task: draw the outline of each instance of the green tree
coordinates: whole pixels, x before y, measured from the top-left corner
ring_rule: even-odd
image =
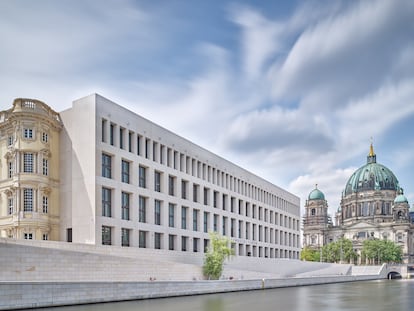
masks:
[[[403,256],[401,247],[395,243],[388,240],[370,239],[364,241],[363,246],[362,252],[361,252],[363,260],[367,260],[369,264],[380,264],[386,262],[388,263],[393,262],[397,263],[402,262],[402,256]]]
[[[314,249],[307,246],[305,246],[302,250],[300,255],[300,259],[306,261],[314,261],[319,262],[320,260],[320,250]]]
[[[352,262],[358,257],[353,247],[352,241],[343,237],[336,242],[332,242],[323,246],[322,251],[322,261],[339,263],[337,262]]]
[[[226,237],[220,235],[216,232],[209,232],[210,244],[204,260],[203,271],[204,275],[209,279],[219,279],[222,273],[224,261],[228,258],[234,253],[230,245],[230,239]]]

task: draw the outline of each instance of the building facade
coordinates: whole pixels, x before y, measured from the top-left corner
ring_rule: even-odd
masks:
[[[340,205],[335,216],[335,226],[328,215],[328,204],[323,193],[317,188],[310,193],[305,204],[305,214],[303,218],[304,231],[303,236],[303,244],[318,249],[328,243],[336,241],[342,237],[352,240],[355,250],[360,254],[364,239],[386,239],[396,242],[402,249],[405,262],[414,262],[414,228],[410,214],[410,209],[408,201],[404,195],[397,178],[391,170],[376,162],[376,156],[372,144],[367,159],[367,163],[354,172],[345,185]]]
[[[96,94],[74,101],[71,108],[55,114],[58,121],[53,128],[53,147],[59,147],[48,155],[53,162],[53,172],[48,185],[48,195],[57,200],[49,213],[51,232],[47,238],[79,243],[162,249],[174,251],[203,252],[208,244],[208,231],[215,231],[230,238],[236,255],[275,258],[298,258],[300,249],[300,213],[299,198],[226,160],[114,103]],[[19,223],[12,225],[6,205],[11,182],[2,170],[2,194],[0,224],[1,235],[16,238],[29,238],[29,236],[8,234],[8,226],[20,227]],[[42,235],[30,227],[31,238],[40,239]],[[20,201],[15,207],[16,211],[25,210]],[[5,144],[7,130],[3,130],[1,142]],[[43,191],[39,190],[36,199],[40,204]],[[38,183],[34,181],[34,185],[43,189]],[[7,145],[1,151],[6,151]],[[36,177],[31,173],[30,178]]]

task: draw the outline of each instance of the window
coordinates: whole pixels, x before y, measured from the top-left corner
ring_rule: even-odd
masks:
[[[48,198],[47,196],[43,196],[42,199],[42,212],[45,214],[49,213],[48,212]]]
[[[46,240],[44,241],[49,240],[49,238],[48,234],[42,234],[42,240]]]
[[[131,152],[133,151],[133,140],[132,142],[133,136],[133,132],[129,132],[128,135],[128,151]]]
[[[218,194],[220,194],[216,191],[214,191],[213,194],[213,207],[217,208]]]
[[[187,207],[182,206],[181,213],[181,228],[183,229],[187,229]]]
[[[174,196],[175,194],[175,177],[171,176],[170,175],[168,179],[169,189],[169,195]]]
[[[175,205],[171,203],[169,203],[169,227],[175,227]]]
[[[47,143],[48,143],[48,133],[44,132],[42,134],[42,142]]]
[[[107,188],[102,188],[102,216],[107,217],[111,217],[111,209],[112,201],[111,197],[112,197],[111,189]]]
[[[145,223],[146,221],[146,198],[141,196],[139,196],[139,222]]]
[[[214,214],[213,221],[213,229],[216,233],[218,230],[218,215],[216,214]]]
[[[144,188],[146,188],[146,168],[141,166],[139,166],[139,187]]]
[[[13,198],[8,198],[8,215],[14,214],[13,213],[14,206],[14,202]]]
[[[187,199],[187,188],[188,182],[184,180],[182,180],[181,183],[181,195],[182,199]]]
[[[121,172],[122,177],[121,178],[123,183],[129,183],[129,173],[130,163],[128,161],[122,160],[121,169],[122,174]]]
[[[146,248],[146,238],[147,232],[145,231],[139,231],[139,247],[142,248]]]
[[[204,205],[208,205],[209,203],[209,193],[210,193],[209,189],[204,187],[203,191],[204,195]]]
[[[114,136],[115,126],[112,122],[110,125],[110,145],[114,146]]]
[[[112,228],[108,226],[102,226],[102,245],[110,245],[112,244],[111,240],[112,234]]]
[[[155,171],[154,178],[154,190],[158,192],[161,192],[161,173],[157,171]]]
[[[24,233],[24,239],[28,240],[32,240],[33,238],[33,234],[31,233]]]
[[[112,178],[111,176],[112,162],[112,158],[111,156],[106,154],[102,154],[102,176],[108,178]]]
[[[33,129],[29,128],[24,128],[23,130],[23,134],[24,138],[29,139],[33,139],[34,137],[33,133]]]
[[[67,242],[72,242],[72,228],[67,228],[66,230]]]
[[[48,167],[49,165],[48,166],[48,162],[49,164],[48,159],[43,159],[42,162],[42,174],[45,176],[49,175],[48,174]]]
[[[174,235],[169,235],[169,250],[175,250],[175,240],[176,236]]]
[[[198,190],[199,186],[195,184],[193,186],[193,200],[194,202],[198,202]]]
[[[223,216],[222,230],[222,234],[225,235],[227,234],[227,217],[225,217]]]
[[[29,188],[25,188],[23,191],[24,197],[24,212],[32,212],[33,210],[33,189]]]
[[[33,153],[24,153],[24,157],[23,155],[24,161],[24,173],[33,173],[33,160],[34,156]]]
[[[155,200],[154,205],[155,203],[154,212],[154,219],[155,225],[161,225],[161,201],[157,200]]]
[[[161,233],[155,232],[154,235],[154,248],[157,249],[161,249]]]
[[[145,155],[146,159],[149,159],[150,157],[150,139],[146,139],[145,142]]]
[[[130,220],[130,194],[128,193],[122,192],[122,219],[125,220]]]
[[[14,140],[14,136],[13,135],[9,135],[11,136],[8,136],[7,142],[8,146],[11,146],[13,144]]]
[[[199,211],[197,210],[193,210],[193,231],[198,231],[198,219]]]
[[[181,242],[182,246],[182,251],[187,251],[187,249],[188,237],[184,236],[182,236],[182,244]]]
[[[209,232],[208,231],[208,218],[209,214],[208,212],[204,212],[203,227],[205,233]]]
[[[121,245],[124,246],[130,246],[130,229],[122,228],[121,231]]]
[[[101,134],[102,140],[100,141],[105,142],[106,142],[107,138],[106,137],[106,131],[107,121],[104,119],[102,119],[101,130]]]
[[[199,238],[193,238],[193,252],[198,252]]]
[[[119,131],[119,147],[122,149],[124,149],[124,132],[125,132],[124,128],[120,128]]]
[[[8,162],[8,178],[12,178],[12,177],[14,173],[14,166],[12,161]]]

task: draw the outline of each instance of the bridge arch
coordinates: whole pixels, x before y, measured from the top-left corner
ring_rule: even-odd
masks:
[[[402,277],[401,273],[396,271],[389,271],[387,275],[387,279],[401,279]]]

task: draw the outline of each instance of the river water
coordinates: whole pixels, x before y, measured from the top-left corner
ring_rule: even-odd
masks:
[[[414,310],[414,280],[382,280],[376,281],[356,282],[309,286],[229,293],[146,300],[99,304],[54,308],[50,308],[45,310],[68,311],[168,311],[261,311],[267,310],[280,311],[340,311],[344,310],[363,311],[395,311],[399,310],[404,311]]]

